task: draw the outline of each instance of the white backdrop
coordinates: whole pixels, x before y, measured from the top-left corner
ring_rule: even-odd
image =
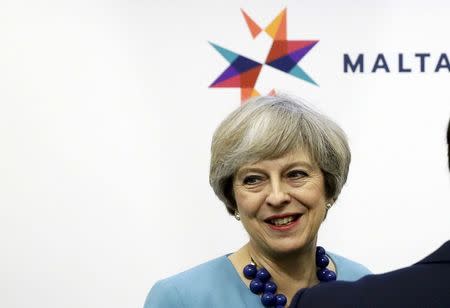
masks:
[[[213,130],[230,111],[239,106],[239,89],[207,89],[228,64],[207,42],[211,41],[256,60],[264,59],[270,41],[266,38],[252,39],[240,12],[241,7],[260,24],[267,25],[284,7],[288,7],[288,39],[316,39],[321,40],[302,61],[300,66],[321,86],[317,87],[265,66],[256,86],[263,94],[274,88],[302,97],[337,121],[349,135],[353,158],[348,183],[320,232],[319,242],[328,249],[363,263],[377,273],[414,263],[450,237],[450,208],[449,177],[446,162],[445,130],[450,116],[449,72],[446,68],[435,73],[434,68],[441,53],[450,52],[448,41],[450,6],[447,1],[379,1],[372,4],[359,4],[354,1],[120,1],[56,1],[0,1],[0,307],[141,307],[148,291],[155,281],[212,258],[236,250],[247,240],[245,232],[216,199],[208,184],[209,146]],[[352,55],[363,54],[367,65],[364,73],[343,73],[343,53]],[[383,53],[392,71],[371,73],[370,69],[378,53]],[[414,53],[430,52],[429,65],[423,74]],[[398,53],[403,53],[412,73],[398,73]]]

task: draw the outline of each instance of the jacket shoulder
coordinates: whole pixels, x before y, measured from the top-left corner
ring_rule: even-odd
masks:
[[[209,293],[209,289],[217,285],[217,279],[221,280],[221,276],[226,280],[230,280],[229,276],[233,277],[232,266],[229,262],[226,256],[222,256],[199,265],[173,276],[157,281],[148,294],[145,303],[144,308],[158,308],[181,307],[192,307],[192,301],[195,301],[197,296],[203,296]]]
[[[153,286],[147,296],[144,306],[144,308],[161,308],[180,307],[184,307],[182,300],[182,296],[180,295],[178,290],[176,286],[169,280],[160,280]]]

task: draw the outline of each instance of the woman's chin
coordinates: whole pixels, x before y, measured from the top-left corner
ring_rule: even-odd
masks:
[[[310,245],[305,245],[305,243],[297,238],[298,239],[279,239],[270,243],[269,242],[268,252],[272,254],[272,255],[276,255],[280,256],[289,255],[300,253],[306,249],[304,248],[309,246]]]

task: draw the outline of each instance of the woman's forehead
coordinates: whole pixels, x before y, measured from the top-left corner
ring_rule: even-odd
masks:
[[[302,149],[298,149],[286,153],[281,156],[274,158],[270,158],[262,159],[244,164],[238,169],[238,173],[239,172],[245,169],[249,169],[262,168],[270,166],[277,166],[284,167],[288,165],[304,165],[305,167],[314,168],[317,164],[312,159],[310,154],[308,150]]]

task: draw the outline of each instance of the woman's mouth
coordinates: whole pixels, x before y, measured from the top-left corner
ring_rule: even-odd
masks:
[[[289,229],[292,226],[298,221],[301,216],[301,214],[295,214],[293,215],[286,216],[280,217],[271,217],[265,220],[264,220],[272,229],[281,230]]]

